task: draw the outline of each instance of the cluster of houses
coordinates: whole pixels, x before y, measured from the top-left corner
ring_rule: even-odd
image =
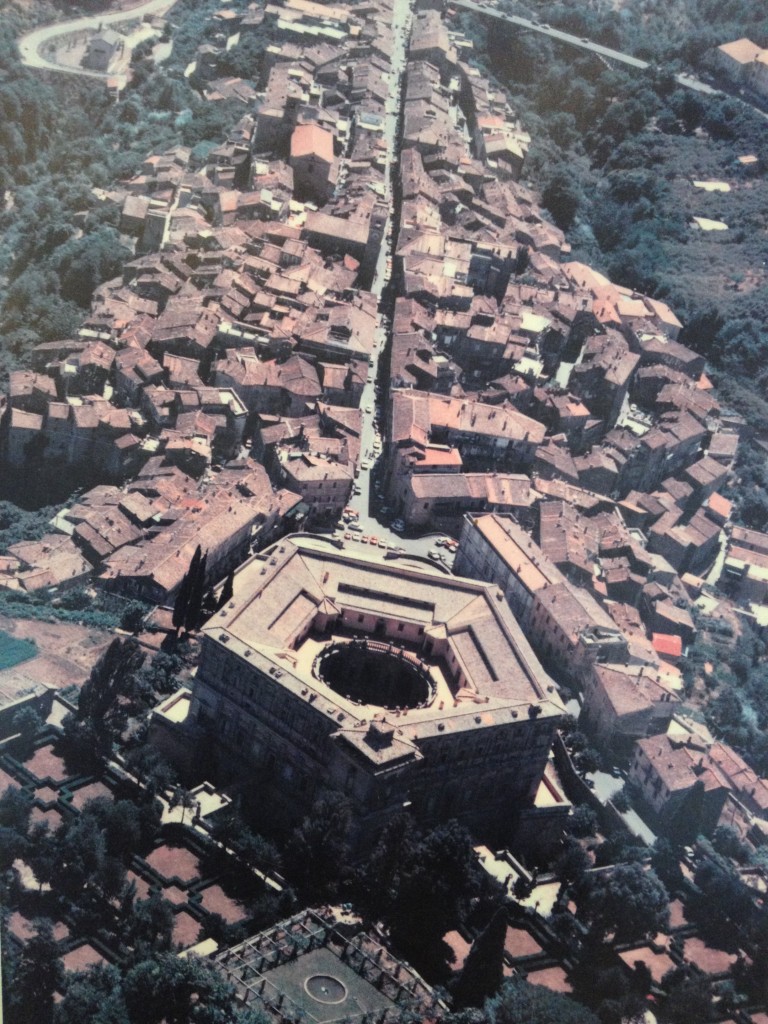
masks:
[[[13,372],[3,404],[2,456],[5,466],[18,473],[67,474],[72,480],[96,485],[56,519],[57,530],[37,544],[17,546],[2,563],[2,586],[25,590],[80,584],[91,575],[117,593],[162,602],[174,595],[198,542],[208,548],[208,575],[214,582],[280,528],[303,521],[309,512],[336,519],[349,499],[360,451],[360,398],[381,329],[377,298],[368,290],[384,235],[387,145],[382,135],[392,47],[392,8],[386,3],[338,9],[300,0],[217,13],[195,63],[209,102],[235,98],[246,112],[202,166],[193,165],[191,150],[181,146],[148,156],[137,175],[110,191],[96,190],[97,201],[120,209],[120,231],[135,251],[120,277],[101,286],[76,337],[37,347],[29,370]],[[268,81],[259,95],[250,83],[215,77],[222,54],[268,24]],[[252,441],[258,461],[244,461]]]

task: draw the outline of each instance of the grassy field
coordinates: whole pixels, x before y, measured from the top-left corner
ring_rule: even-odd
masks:
[[[0,670],[7,669],[29,660],[37,655],[37,646],[34,641],[16,638],[6,633],[0,631]]]

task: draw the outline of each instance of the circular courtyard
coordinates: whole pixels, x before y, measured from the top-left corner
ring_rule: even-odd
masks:
[[[356,640],[349,642],[336,642],[327,647],[315,658],[314,673],[334,692],[354,702],[390,709],[415,709],[426,705],[434,698],[434,683],[428,671],[414,658],[408,656],[400,649],[388,644],[364,640]]]

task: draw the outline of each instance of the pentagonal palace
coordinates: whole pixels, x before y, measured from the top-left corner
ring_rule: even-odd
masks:
[[[285,539],[248,560],[235,575],[233,598],[205,626],[200,661],[187,715],[157,713],[155,734],[197,758],[206,749],[213,755],[219,777],[236,785],[243,797],[286,825],[301,818],[317,797],[326,792],[345,793],[353,806],[359,836],[370,838],[391,815],[408,807],[425,827],[455,817],[480,836],[508,840],[524,821],[538,830],[561,819],[568,807],[545,776],[551,741],[564,709],[553,684],[540,665],[496,585],[451,576],[422,560],[377,552],[351,554],[337,543],[307,535]]]

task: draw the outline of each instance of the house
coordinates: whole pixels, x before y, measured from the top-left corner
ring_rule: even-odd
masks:
[[[453,472],[430,471],[418,461],[419,471],[400,479],[398,491],[389,495],[399,516],[411,527],[430,525],[453,532],[462,516],[467,513],[490,512],[513,513],[526,516],[531,506],[530,482],[526,475],[495,473],[459,473],[460,461]],[[434,454],[446,457],[446,461],[459,456],[455,449],[444,449],[434,446],[423,451],[427,461]]]
[[[306,451],[297,451],[289,448],[279,450],[278,454],[282,481],[287,488],[300,495],[316,518],[337,521],[344,507],[348,505],[354,481],[355,469],[353,463],[342,463],[334,459]]]
[[[625,337],[618,331],[609,328],[607,332],[588,339],[583,349],[581,362],[575,365],[570,375],[569,386],[594,416],[603,420],[607,430],[615,425],[635,373],[640,363],[640,356],[632,351]]]
[[[102,73],[106,73],[117,56],[124,52],[125,38],[117,32],[107,28],[100,31],[88,40],[86,51],[81,62],[83,68]]]
[[[609,748],[619,757],[629,757],[634,743],[639,739],[665,733],[680,698],[665,686],[659,674],[650,666],[596,664],[585,676],[579,726],[594,736],[603,745]]]
[[[493,582],[498,585],[540,658],[558,666],[559,671],[577,684],[595,662],[625,663],[628,659],[627,640],[610,617],[589,593],[571,585],[559,570],[511,517],[497,514],[465,516],[454,567],[458,573]]]
[[[302,200],[312,200],[321,204],[327,201],[335,187],[338,175],[338,163],[334,155],[334,138],[332,133],[313,123],[296,125],[291,136],[289,161],[294,175],[295,195]]]
[[[638,740],[635,745],[628,778],[640,791],[644,800],[657,816],[658,825],[664,832],[673,834],[682,828],[686,830],[686,838],[710,834],[716,827],[730,790],[729,782],[715,759],[711,758],[705,744],[689,734],[682,739],[671,733]]]

